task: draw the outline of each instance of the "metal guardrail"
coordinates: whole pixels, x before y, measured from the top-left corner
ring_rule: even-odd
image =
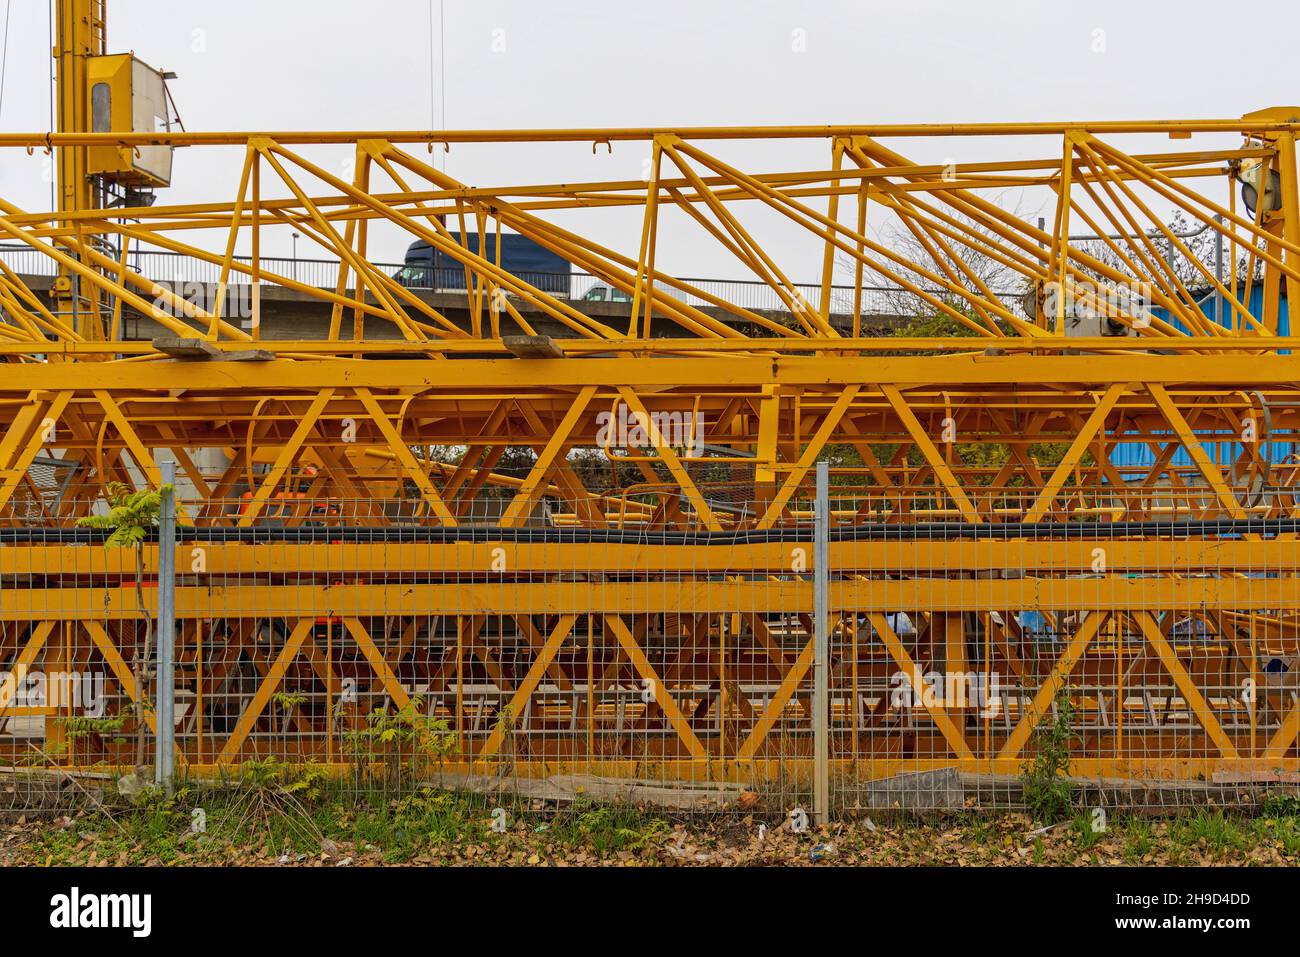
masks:
[[[129,250],[127,260],[129,269],[167,284],[216,283],[220,279],[220,265],[168,250]],[[762,281],[682,277],[677,281],[716,299],[747,310],[788,312],[787,304],[774,288]],[[600,277],[583,272],[559,273],[525,272],[516,276],[559,299],[630,302],[630,295],[612,287]],[[463,294],[466,281],[464,268],[437,268],[378,262],[371,265],[408,287]],[[337,282],[339,261],[324,259],[299,259],[261,256],[261,269],[313,287],[333,289]],[[898,287],[863,287],[862,315],[898,315],[914,311],[917,297]],[[37,250],[22,245],[0,244],[0,260],[22,276],[54,276],[57,272],[57,262]],[[855,289],[849,285],[833,285],[831,301],[831,315],[852,316]],[[659,282],[658,286],[689,306],[705,307],[714,303],[671,283]],[[821,299],[821,283],[794,283],[794,290],[815,308]],[[1018,295],[1004,293],[1004,302],[1018,314],[1022,313]],[[235,256],[236,261],[251,265],[251,257]],[[937,295],[952,298],[942,291],[930,290]],[[246,277],[235,275],[232,280],[238,282]]]

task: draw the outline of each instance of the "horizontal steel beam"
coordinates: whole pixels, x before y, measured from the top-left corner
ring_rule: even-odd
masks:
[[[214,582],[210,586],[178,585],[175,604],[180,618],[289,617],[306,613],[320,617],[384,615],[430,616],[488,614],[576,613],[631,614],[655,610],[768,614],[810,613],[813,609],[812,581],[519,581],[441,584],[255,584]],[[1300,577],[1292,575],[1270,578],[1138,578],[1111,574],[1087,578],[951,579],[921,575],[913,579],[833,581],[829,590],[832,609],[888,612],[920,608],[942,611],[987,611],[991,609],[1098,610],[1300,610]],[[133,584],[107,587],[7,588],[0,592],[0,620],[132,619],[141,617]]]
[[[776,383],[789,388],[874,383],[904,387],[1033,386],[1043,383],[1096,387],[1104,384],[1133,382],[1248,389],[1300,382],[1300,355],[1144,355],[1010,356],[985,355],[848,357],[742,356],[647,358],[393,360],[350,361],[282,358],[254,363],[197,362],[166,360],[142,363],[64,363],[8,365],[0,382],[0,395],[35,390],[109,390],[127,393],[175,390],[317,390],[327,388],[427,389],[576,388],[588,385],[645,387],[750,388]],[[619,349],[617,340],[605,343],[611,352]]]
[[[183,570],[192,565],[195,550],[201,550],[206,576],[256,579],[280,573],[303,578],[393,572],[433,577],[441,575],[500,577],[543,570],[550,574],[587,573],[635,575],[744,573],[789,574],[793,563],[808,558],[794,553],[811,545],[811,529],[805,529],[807,539],[753,544],[674,544],[493,541],[490,529],[482,529],[484,540],[475,542],[203,543],[203,530],[195,530],[196,540],[179,546],[177,567]],[[1068,541],[1002,541],[940,540],[831,542],[830,565],[838,573],[895,573],[925,569],[941,574],[1010,572],[1049,575],[1088,572],[1101,560],[1109,573],[1295,573],[1300,571],[1300,547],[1294,539],[1251,540],[1211,538],[1116,540],[1098,536]],[[94,545],[5,545],[0,548],[0,576],[6,576],[6,587],[20,589],[16,576],[54,576],[73,580],[80,576],[136,576],[136,556],[126,549],[107,549]],[[144,569],[157,568],[157,546],[144,547]]]

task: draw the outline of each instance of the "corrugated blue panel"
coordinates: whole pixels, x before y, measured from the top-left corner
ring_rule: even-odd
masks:
[[[1111,446],[1110,462],[1118,468],[1146,468],[1155,463],[1155,453],[1143,442],[1118,442]],[[1203,441],[1202,446],[1211,460],[1221,467],[1231,468],[1242,452],[1242,444],[1235,442]],[[1280,465],[1297,451],[1297,443],[1289,442],[1268,443],[1266,453],[1269,462]],[[1194,464],[1185,449],[1180,446],[1173,455],[1171,464],[1175,466],[1190,466]]]
[[[1216,299],[1224,299],[1219,308],[1219,323],[1226,328],[1232,326],[1233,312],[1230,300],[1211,292],[1197,301],[1204,314],[1212,320],[1216,317]],[[1263,312],[1264,290],[1259,282],[1253,286],[1247,307],[1251,314],[1258,318]],[[1279,306],[1279,335],[1285,336],[1290,335],[1288,303],[1284,291]],[[1152,307],[1151,314],[1155,317],[1169,322],[1181,331],[1188,332],[1187,328],[1179,319],[1171,317],[1167,309],[1160,307]],[[1237,325],[1241,326],[1241,320],[1239,316]],[[1286,353],[1291,350],[1281,350]]]
[[[1155,462],[1155,453],[1143,442],[1119,442],[1111,446],[1110,462],[1118,468],[1148,468]],[[1201,444],[1211,460],[1221,467],[1231,467],[1242,453],[1242,444],[1235,441],[1214,441],[1208,439]],[[1296,453],[1298,444],[1291,442],[1269,442],[1266,454],[1270,462],[1280,464]],[[1262,313],[1264,290],[1257,283],[1252,291],[1248,306],[1252,315],[1258,316]],[[1279,335],[1290,335],[1288,304],[1284,294],[1279,305]],[[1212,293],[1197,301],[1204,313],[1213,320],[1215,315],[1217,293]],[[1169,322],[1184,332],[1188,331],[1181,321],[1171,317],[1166,309],[1157,307],[1150,310],[1154,316]],[[1176,467],[1194,465],[1185,448],[1179,447],[1174,454],[1171,464]],[[1232,322],[1232,307],[1225,298],[1220,307],[1220,324],[1228,328]]]

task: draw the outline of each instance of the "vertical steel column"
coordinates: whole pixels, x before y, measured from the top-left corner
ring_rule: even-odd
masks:
[[[157,632],[158,662],[155,709],[156,729],[155,782],[170,794],[173,784],[175,744],[175,675],[174,660],[175,626],[176,542],[175,461],[162,461],[160,465],[162,483],[160,491]]]
[[[814,684],[813,707],[814,739],[814,819],[817,824],[826,824],[829,812],[829,649],[830,627],[829,602],[829,535],[830,513],[828,463],[817,462],[814,539],[814,651],[813,670]]]

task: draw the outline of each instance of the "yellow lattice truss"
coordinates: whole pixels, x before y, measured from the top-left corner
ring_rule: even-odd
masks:
[[[346,736],[378,702],[429,701],[456,740],[442,765],[472,771],[510,755],[518,768],[744,780],[800,771],[810,756],[811,573],[793,553],[807,541],[811,468],[822,454],[837,454],[832,574],[834,767],[865,778],[935,767],[1014,774],[1034,747],[1034,729],[1065,692],[1086,725],[1074,764],[1081,773],[1178,778],[1298,772],[1297,617],[1296,466],[1274,452],[1300,428],[1300,368],[1284,316],[1300,291],[1300,229],[1295,152],[1300,109],[1278,108],[1228,121],[648,130],[0,135],[0,149],[165,146],[234,156],[224,202],[33,213],[0,198],[0,234],[72,279],[73,297],[52,300],[30,275],[0,259],[0,503],[9,540],[0,551],[0,650],[11,667],[105,667],[122,702],[137,695],[133,667],[143,636],[134,557],[61,537],[117,483],[157,484],[156,458],[174,456],[193,499],[180,555],[182,758],[197,768],[275,753],[343,762]],[[552,143],[646,152],[648,180],[542,182],[469,185],[435,167],[434,149],[519,151]],[[502,231],[522,234],[629,297],[624,309],[591,309],[473,252]],[[930,701],[904,717],[887,692],[891,675],[932,671],[997,674],[1017,688],[993,709]],[[370,261],[368,239],[381,222],[464,268],[456,297],[407,287]],[[708,242],[774,295],[777,309],[753,309],[661,268],[685,234]],[[214,271],[216,298],[196,305],[131,266],[139,250],[168,250]],[[304,283],[261,254],[268,229],[305,235],[339,263],[332,285]],[[601,423],[620,410],[646,425],[674,414],[705,423],[706,451],[672,442],[652,426],[640,451],[600,440]],[[262,312],[274,289],[321,305],[329,325],[319,338],[264,338]],[[927,324],[882,334],[863,307],[872,283],[893,286]],[[642,223],[621,249],[597,241],[579,224],[609,208],[633,208]],[[127,763],[129,746],[80,736],[52,761]],[[1224,269],[1206,265],[1167,222],[1170,209],[1222,244]],[[905,154],[955,152],[973,136],[1013,159],[925,165]],[[826,158],[808,169],[750,169],[742,158],[814,147]],[[0,716],[44,718],[46,752],[62,740],[57,707],[19,709],[6,695]],[[571,455],[584,448],[605,456],[615,481],[590,487]],[[70,476],[56,497],[32,478],[39,462],[58,461]],[[1056,214],[1040,228],[1017,214],[1021,196],[1040,196]],[[355,152],[352,176],[309,156],[342,146]],[[1255,210],[1237,207],[1235,181],[1270,184]],[[1119,439],[1150,452],[1144,466],[1116,464]],[[794,260],[822,263],[820,285],[799,287]],[[252,290],[248,321],[227,318],[227,302]],[[506,448],[531,449],[524,469],[497,468]],[[1073,334],[1080,303],[1101,332]],[[1233,449],[1230,462],[1206,449],[1216,434]],[[128,316],[149,338],[125,339]],[[360,541],[356,527],[392,533]],[[0,741],[16,761],[27,746]]]

